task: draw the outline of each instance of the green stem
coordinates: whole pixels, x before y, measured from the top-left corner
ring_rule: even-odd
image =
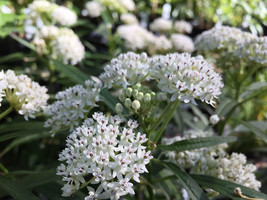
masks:
[[[0,120],[7,116],[9,114],[14,110],[13,107],[10,106],[9,108],[0,114]]]
[[[160,124],[162,122],[166,115],[169,111],[174,102],[170,102],[165,108],[158,119],[157,120],[155,124],[152,124],[154,125],[150,128],[149,133],[153,132]]]
[[[167,114],[167,118],[166,116],[165,120],[161,126],[157,131],[155,134],[155,136],[154,143],[156,144],[160,138],[169,122],[173,116],[178,106],[180,101],[178,100],[177,100],[173,102],[172,101],[173,105]]]
[[[148,182],[151,183],[152,183],[152,166],[151,161],[148,166],[148,172],[149,170],[148,177]],[[155,199],[152,185],[150,183],[148,189],[150,200],[154,200]]]
[[[92,177],[89,181],[82,184],[79,188],[80,189],[84,188],[85,187],[91,183],[95,178],[96,177]]]

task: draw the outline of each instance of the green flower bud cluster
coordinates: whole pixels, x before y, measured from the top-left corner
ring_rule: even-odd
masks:
[[[160,101],[166,100],[166,95],[162,94],[164,93],[159,93],[157,94],[145,86],[143,86],[139,83],[131,87],[125,88],[119,96],[119,98],[122,103],[118,103],[115,108],[117,112],[122,113],[123,111],[123,105],[127,108],[134,113],[139,114],[146,115],[150,115],[154,112],[158,105]]]

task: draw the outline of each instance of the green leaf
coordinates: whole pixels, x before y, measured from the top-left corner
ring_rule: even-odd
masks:
[[[249,130],[255,134],[266,143],[267,143],[267,133],[262,130],[259,128],[255,126],[251,123],[240,120],[237,120],[238,122],[242,124],[249,129]]]
[[[267,195],[265,194],[254,190],[232,182],[219,179],[215,177],[204,175],[197,175],[193,174],[195,175],[191,175],[200,185],[210,188],[218,192],[223,195],[235,200],[241,200],[244,199],[239,197],[235,194],[235,190],[237,187],[241,188],[242,194],[246,196],[256,198],[267,199]]]
[[[237,138],[235,137],[227,136],[229,137],[214,136],[213,137],[209,137],[195,138],[178,141],[172,144],[168,145],[158,145],[158,147],[157,148],[162,150],[181,151],[196,149],[201,148],[208,147],[224,143],[233,142],[237,140]]]
[[[36,121],[31,121],[27,122],[25,121],[21,122],[22,121],[18,122],[10,122],[12,123],[7,122],[0,126],[0,135],[4,133],[17,131],[26,130],[33,130],[43,128],[44,124],[44,122]]]
[[[177,176],[178,179],[182,185],[186,190],[189,196],[192,200],[209,200],[205,193],[195,181],[192,177],[185,172],[178,166],[172,163],[166,162],[162,162],[163,165],[168,169],[173,172],[173,174]]]
[[[76,67],[75,67],[71,65],[64,64],[61,62],[57,60],[53,60],[53,62],[55,66],[56,70],[57,70],[69,78],[74,82],[80,84],[84,84],[84,82],[91,78],[86,74],[84,73]]]
[[[39,198],[38,198],[25,188],[24,185],[19,184],[12,180],[4,176],[0,176],[0,190],[4,190],[5,191],[15,199],[18,200],[39,200]]]
[[[24,56],[24,53],[18,52],[14,53],[12,53],[8,55],[6,55],[0,58],[0,64],[3,63],[18,61],[19,61],[23,60]]]
[[[240,98],[248,98],[246,97],[251,96],[253,95],[254,97],[254,94],[258,94],[260,90],[261,91],[267,90],[267,83],[265,82],[255,82],[257,83],[253,83],[247,88],[246,89],[240,96]]]
[[[39,131],[43,131],[43,129],[36,129],[34,130],[22,130],[11,133],[3,134],[5,135],[0,136],[0,142],[15,138],[29,135],[34,134]]]
[[[204,124],[206,127],[209,123],[209,121],[206,117],[198,107],[194,105],[190,105],[191,108],[196,116],[200,117],[199,118]]]
[[[36,49],[34,45],[21,38],[14,34],[10,34],[11,37],[23,45],[34,51],[36,51]]]
[[[223,99],[222,102],[220,102],[218,107],[217,108],[215,112],[215,114],[217,114],[220,118],[224,116],[236,106],[237,102],[235,100],[227,98],[228,99]]]

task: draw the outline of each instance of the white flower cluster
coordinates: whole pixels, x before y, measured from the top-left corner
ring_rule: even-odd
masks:
[[[8,70],[5,74],[2,70],[0,73],[0,105],[4,96],[9,103],[19,114],[23,115],[27,121],[29,117],[34,119],[36,114],[42,110],[42,108],[46,106],[47,101],[49,97],[47,94],[47,87],[41,86],[36,82],[32,81],[28,76],[22,75],[16,76],[13,70]]]
[[[250,38],[245,38],[241,41],[237,42],[237,49],[234,53],[234,55],[238,56],[240,58],[248,58],[251,60],[261,64],[266,64],[267,62],[267,36],[261,37],[259,37],[255,36],[254,38],[248,37]]]
[[[203,148],[192,150],[188,150],[180,152],[171,151],[167,152],[164,152],[169,161],[173,162],[185,169],[189,170],[191,174],[192,173],[202,174],[214,176],[219,178],[237,183],[253,189],[258,190],[261,186],[261,182],[257,181],[254,173],[256,170],[256,166],[252,164],[247,164],[247,161],[245,155],[236,153],[229,155],[225,152],[226,144],[221,144],[217,146]],[[173,138],[164,138],[161,143],[168,145],[181,140],[193,138],[204,137],[212,136],[212,133],[205,132],[199,131],[186,131],[184,137],[177,136]]]
[[[133,25],[122,25],[118,27],[117,32],[121,38],[125,40],[125,44],[126,48],[134,51],[138,50],[142,50],[148,47],[151,42],[153,41],[154,37],[154,35],[146,29],[140,26],[140,25],[135,24]]]
[[[69,26],[75,24],[77,20],[77,15],[71,10],[70,9],[63,6],[60,6],[53,10],[53,12],[51,14],[52,19],[54,20],[61,25],[65,26]]]
[[[232,153],[232,154],[225,157],[220,157],[215,161],[218,163],[217,166],[212,169],[212,170],[216,172],[212,172],[213,174],[217,173],[217,177],[224,180],[228,180],[242,185],[253,189],[258,190],[261,186],[261,182],[256,180],[255,174],[254,174],[257,169],[256,165],[251,164],[247,164],[247,159],[245,155],[241,153]],[[210,172],[206,172],[207,175]]]
[[[226,154],[224,150],[227,146],[226,144],[222,144],[218,146],[216,146],[203,148],[191,150],[182,151],[178,152],[172,151],[168,151],[164,152],[169,161],[173,162],[185,169],[190,169],[190,172],[194,172],[199,173],[206,170],[209,166],[207,164],[214,160],[214,158],[219,156],[224,157]],[[163,138],[162,140],[162,144],[169,145],[178,141],[188,139],[206,137],[210,137],[212,136],[212,132],[206,132],[198,130],[190,130],[184,132],[184,137],[176,136],[172,138]]]
[[[193,28],[191,24],[183,20],[179,21],[175,21],[174,24],[174,30],[178,32],[179,33],[185,33],[189,34],[191,33]]]
[[[244,32],[239,29],[225,26],[220,27],[215,27],[209,30],[204,32],[198,36],[195,42],[196,49],[203,51],[211,51],[220,50],[228,52],[226,53],[231,53],[231,55],[244,59],[248,59],[264,65],[267,61],[267,37],[259,37],[251,34],[247,32]]]
[[[140,183],[139,175],[147,171],[145,165],[149,163],[152,158],[150,151],[146,151],[146,147],[141,145],[147,141],[146,135],[143,135],[139,132],[135,132],[138,125],[136,121],[129,120],[123,127],[124,120],[118,116],[105,117],[102,113],[94,113],[92,118],[86,119],[83,125],[74,130],[67,138],[67,147],[60,153],[59,158],[60,161],[65,161],[66,164],[61,164],[57,170],[57,175],[63,176],[63,181],[67,182],[62,189],[63,193],[62,196],[70,196],[77,190],[89,184],[88,188],[89,194],[84,200],[105,199],[109,198],[114,200],[118,200],[122,196],[129,194],[134,194],[133,185],[130,181],[132,179]],[[94,186],[96,189],[90,186]]]
[[[181,34],[172,34],[171,37],[171,41],[174,48],[176,50],[180,52],[190,52],[190,53],[194,51],[194,45],[193,40],[189,37],[185,35]]]
[[[101,79],[105,82],[105,86],[109,88],[114,87],[121,87],[125,88],[130,85],[133,85],[137,83],[141,80],[149,77],[146,77],[148,72],[149,68],[148,58],[146,53],[142,53],[141,55],[133,53],[134,52],[129,52],[125,54],[120,54],[118,58],[115,58],[111,60],[111,64],[106,66],[105,65],[104,71],[105,72],[100,75],[100,79]]]
[[[198,99],[214,106],[216,97],[221,94],[221,89],[223,85],[221,76],[214,71],[213,66],[209,63],[201,56],[193,57],[188,53],[179,54],[175,53],[173,54],[168,54],[165,56],[156,56],[151,60],[151,64],[153,68],[151,73],[151,77],[155,78],[158,82],[158,86],[162,91],[167,93],[172,94],[171,101],[178,99],[187,103],[191,102],[196,104],[195,99]]]
[[[85,4],[86,13],[89,17],[94,18],[101,16],[101,14],[104,9],[104,8],[99,2],[95,1],[90,1]]]
[[[156,18],[150,25],[150,27],[149,25],[151,31],[158,32],[167,32],[171,30],[172,28],[172,22],[169,20],[162,18]]]
[[[56,58],[63,60],[63,63],[67,64],[70,63],[73,65],[75,65],[83,59],[85,54],[85,49],[78,37],[71,29],[63,28],[64,29],[60,29],[59,34],[52,41],[52,51]]]
[[[50,25],[54,22],[56,22],[61,25],[65,26],[69,26],[75,24],[77,20],[77,17],[75,13],[69,9],[63,6],[60,6],[54,3],[52,3],[46,0],[35,0],[30,4],[28,6],[26,10],[25,8],[25,14],[26,12],[27,16],[25,23],[25,29],[27,36],[27,38],[30,38],[39,31],[37,30],[41,28],[45,25]]]
[[[151,42],[148,47],[148,53],[149,51],[150,55],[153,55],[155,53],[164,53],[171,50],[173,46],[171,42],[166,36],[162,35],[159,36],[154,36],[154,38]]]
[[[117,0],[126,10],[130,11],[134,11],[135,7],[135,4],[133,0]]]
[[[125,13],[120,16],[121,21],[125,24],[139,24],[138,20],[134,14],[130,13]]]
[[[69,88],[64,91],[58,92],[56,96],[57,101],[52,104],[48,106],[44,109],[44,113],[50,118],[45,122],[45,127],[51,127],[53,133],[65,127],[70,127],[72,131],[74,127],[79,125],[79,121],[86,118],[87,115],[92,108],[96,106],[96,102],[98,102],[100,98],[99,96],[100,90],[100,85],[93,82],[94,81],[87,80],[85,83],[85,88],[81,85],[77,85],[73,87]]]

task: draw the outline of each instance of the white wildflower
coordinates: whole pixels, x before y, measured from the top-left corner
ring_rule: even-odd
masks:
[[[52,51],[55,57],[61,60],[63,60],[63,63],[67,64],[69,63],[73,65],[74,65],[81,61],[83,58],[85,54],[85,49],[78,37],[71,29],[70,29],[65,28],[60,30],[59,34],[52,41]]]
[[[134,14],[130,13],[125,13],[120,16],[121,21],[125,24],[137,24],[139,23],[138,20]]]
[[[139,25],[122,25],[118,27],[117,32],[121,38],[125,40],[125,45],[127,49],[134,50],[132,51],[146,49],[149,45],[154,39],[154,35],[146,29],[142,27]]]
[[[133,0],[117,0],[125,9],[129,11],[133,11],[135,8],[135,4]]]
[[[122,196],[128,194],[134,194],[133,185],[130,181],[133,179],[137,182],[140,182],[139,175],[147,171],[145,165],[149,163],[152,158],[149,151],[145,151],[146,147],[142,145],[147,141],[146,136],[135,130],[138,126],[136,121],[129,120],[128,122],[118,116],[105,117],[102,113],[94,113],[92,118],[85,120],[82,126],[77,128],[68,136],[66,148],[60,153],[59,158],[60,161],[65,161],[65,164],[61,164],[57,170],[57,175],[63,176],[62,180],[66,182],[65,186],[62,188],[64,196],[69,196],[77,190],[78,190],[83,183],[87,184],[85,177],[92,177],[88,182],[89,186],[87,188],[90,194],[84,199],[104,199],[108,198],[117,200]],[[97,189],[93,189],[90,185],[96,185]]]
[[[105,86],[109,88],[113,87],[111,86],[117,87],[121,87],[125,88],[129,85],[133,85],[137,83],[142,79],[147,78],[146,76],[148,72],[149,69],[148,58],[145,52],[140,55],[132,52],[129,52],[125,54],[120,54],[118,58],[112,59],[110,65],[105,66],[104,71],[105,72],[100,75],[100,79],[101,79],[105,82]]]
[[[104,9],[104,8],[99,2],[95,1],[90,1],[86,3],[85,6],[86,11],[88,16],[92,18],[95,18],[101,16],[101,14]]]
[[[70,9],[63,6],[60,6],[53,10],[53,12],[51,14],[52,19],[56,21],[58,23],[64,26],[69,26],[75,24],[77,20],[77,15],[71,10]]]
[[[35,118],[35,115],[42,110],[42,108],[46,106],[47,101],[49,97],[47,94],[47,87],[41,86],[36,82],[32,81],[28,76],[22,75],[16,76],[13,70],[7,70],[7,73],[0,72],[0,104],[3,97],[5,97],[9,103],[19,114],[23,115],[26,120],[29,118]]]
[[[192,25],[189,23],[183,20],[179,21],[175,21],[174,24],[174,30],[178,32],[179,33],[186,34],[184,33],[189,34],[192,32]]]
[[[150,27],[149,25],[151,31],[158,32],[167,32],[171,30],[172,28],[172,22],[169,20],[162,18],[158,18],[154,20],[150,25]]]
[[[221,76],[214,71],[213,66],[209,63],[201,56],[193,57],[188,53],[179,54],[175,53],[173,54],[168,54],[165,56],[158,56],[154,57],[151,61],[151,65],[153,66],[153,70],[151,72],[151,77],[155,78],[158,82],[158,86],[163,92],[168,93],[172,95],[171,102],[177,99],[186,103],[190,102],[195,103],[195,99],[198,99],[214,106],[216,97],[221,94],[221,89],[223,85]]]
[[[173,46],[172,45],[171,41],[167,40],[169,39],[165,37],[167,36],[161,35],[159,36],[154,36],[154,39],[152,40],[150,45],[148,45],[148,52],[152,55],[156,53],[163,53],[171,50]]]
[[[81,85],[77,85],[73,87],[69,88],[64,91],[58,92],[56,96],[57,101],[50,105],[46,107],[44,111],[47,116],[50,117],[45,123],[45,127],[51,127],[53,132],[60,130],[61,128],[70,127],[72,131],[74,127],[79,125],[79,121],[86,118],[91,109],[96,106],[96,102],[99,102],[100,85],[88,80],[85,83],[85,88]]]
[[[194,44],[191,38],[185,35],[181,34],[172,34],[171,37],[171,41],[174,48],[176,50],[180,52],[193,52],[194,50]]]

